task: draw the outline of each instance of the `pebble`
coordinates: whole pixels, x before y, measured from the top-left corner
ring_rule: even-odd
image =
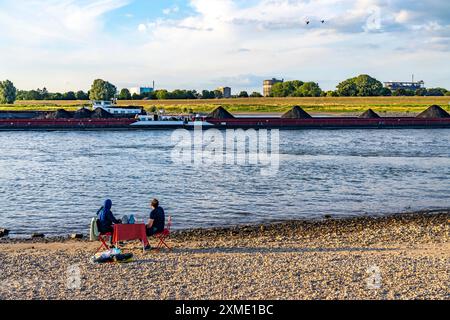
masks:
[[[0,238],[8,236],[10,232],[11,231],[5,228],[0,228]]]
[[[217,229],[176,232],[168,242],[176,248],[173,252],[164,251],[143,253],[138,242],[125,245],[124,252],[132,252],[135,256],[134,262],[127,264],[94,265],[88,261],[99,245],[85,241],[69,242],[58,249],[58,245],[62,240],[49,240],[51,247],[42,241],[7,239],[0,243],[2,279],[9,279],[0,288],[0,298],[5,299],[45,300],[52,299],[110,299],[154,300],[167,299],[200,300],[209,299],[232,300],[266,300],[343,299],[353,300],[384,299],[429,299],[448,300],[448,262],[450,258],[448,247],[448,223],[450,211],[436,214],[398,215],[382,218],[358,218],[331,220],[283,222],[264,227],[259,226],[231,229],[221,228]],[[80,276],[81,287],[75,290],[67,290],[67,269],[73,265]],[[39,243],[31,253],[16,243]],[[380,271],[378,282],[370,281],[372,269]]]

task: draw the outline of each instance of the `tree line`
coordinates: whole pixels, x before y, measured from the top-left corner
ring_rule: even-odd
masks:
[[[450,96],[450,91],[443,88],[422,88],[415,90],[402,89],[392,90],[385,88],[380,81],[368,75],[359,75],[359,76],[347,79],[337,85],[336,90],[326,91],[322,90],[317,83],[311,82],[303,82],[298,80],[279,83],[274,84],[272,88],[271,95],[273,97],[352,97],[390,96],[442,96],[446,95]]]
[[[142,94],[137,94],[135,93],[131,94],[129,90],[125,88],[126,89],[122,89],[118,95],[118,100],[165,100],[176,99],[180,100],[187,99],[220,99],[224,98],[222,90],[216,90],[212,91],[206,90],[202,90],[200,93],[196,90],[182,90],[178,89],[173,91],[164,90],[157,90],[150,92]],[[258,97],[262,97],[261,93],[255,92],[249,95],[247,91],[242,91],[237,95],[232,97],[239,98]]]
[[[120,100],[148,100],[187,99],[220,99],[224,98],[221,90],[203,90],[199,92],[195,90],[176,90],[172,91],[164,90],[157,90],[140,95],[135,93],[132,95],[128,89],[122,89],[119,93],[116,86],[109,82],[101,79],[96,79],[87,93],[81,90],[76,92],[72,91],[61,93],[50,93],[46,88],[27,91],[25,90],[17,90],[12,82],[8,80],[4,81],[0,81],[0,104],[11,104],[18,100],[110,100],[116,98]],[[317,83],[313,82],[304,82],[299,80],[289,81],[273,84],[270,97],[356,97],[385,96],[450,96],[450,91],[443,88],[421,88],[414,91],[412,90],[399,89],[393,91],[384,87],[380,81],[368,75],[360,75],[340,82],[334,91],[323,91]],[[232,96],[236,98],[263,97],[259,92],[254,92],[250,94],[246,91],[241,91],[238,95]]]

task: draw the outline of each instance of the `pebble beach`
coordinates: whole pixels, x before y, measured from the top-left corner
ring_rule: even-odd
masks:
[[[51,239],[18,240],[14,239],[0,239],[0,299],[88,300],[99,299],[140,300],[229,299],[236,300],[281,299],[285,300],[336,299],[350,300],[361,299],[435,299],[448,300],[450,283],[449,272],[450,253],[449,236],[450,212],[402,214],[381,217],[372,217],[281,222],[265,225],[217,229],[180,231],[175,233],[168,242],[173,247],[173,251],[158,251],[143,252],[138,242],[124,244],[123,251],[135,254],[130,263],[93,264],[90,259],[99,245],[85,240]],[[156,246],[156,239],[150,243]]]

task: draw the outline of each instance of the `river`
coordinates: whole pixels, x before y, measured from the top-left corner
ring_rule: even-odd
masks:
[[[107,197],[113,200],[113,211],[117,217],[134,214],[140,222],[147,218],[149,213],[148,203],[155,197],[159,199],[167,214],[173,216],[175,229],[198,228],[260,223],[290,219],[314,219],[325,215],[342,216],[377,215],[426,209],[450,208],[450,130],[317,130],[279,131],[279,165],[272,174],[262,174],[260,165],[234,165],[230,164],[198,165],[180,164],[173,156],[175,142],[171,139],[173,131],[108,131],[0,132],[0,227],[10,228],[13,237],[26,237],[36,231],[51,236],[81,232],[86,234],[89,222]]]

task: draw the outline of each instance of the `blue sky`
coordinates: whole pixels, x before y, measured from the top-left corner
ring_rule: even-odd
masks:
[[[416,79],[423,79],[429,87],[440,86],[450,88],[450,0],[413,1],[409,0],[131,0],[0,0],[0,79],[11,79],[20,89],[47,88],[52,91],[87,89],[95,78],[104,78],[123,88],[148,84],[155,80],[158,88],[212,89],[224,85],[232,87],[235,93],[241,90],[262,91],[262,79],[274,77],[318,82],[324,89],[333,89],[339,81],[361,73],[368,73],[382,81],[395,80],[409,80],[414,72]]]

